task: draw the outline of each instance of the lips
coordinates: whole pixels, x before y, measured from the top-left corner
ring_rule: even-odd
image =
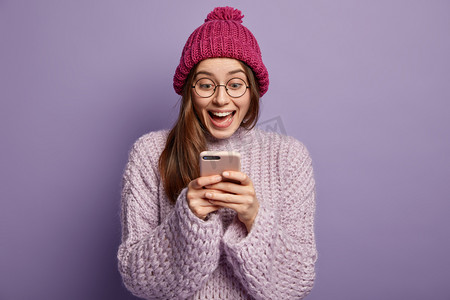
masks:
[[[208,111],[208,114],[211,122],[215,127],[222,128],[226,128],[231,125],[232,122],[236,111]]]

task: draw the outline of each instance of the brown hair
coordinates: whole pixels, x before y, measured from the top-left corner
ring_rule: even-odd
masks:
[[[175,203],[178,196],[182,189],[188,185],[188,183],[199,176],[199,153],[207,149],[205,135],[207,131],[196,114],[192,101],[191,92],[195,73],[197,68],[198,63],[191,71],[188,76],[183,91],[178,119],[168,135],[165,147],[159,159],[159,169],[166,194],[171,201]],[[250,88],[250,104],[249,109],[241,125],[243,128],[250,129],[254,127],[259,117],[259,97],[260,93],[258,84],[251,68],[241,62],[248,79]]]

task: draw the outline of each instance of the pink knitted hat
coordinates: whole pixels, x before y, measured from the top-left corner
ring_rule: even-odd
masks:
[[[254,36],[246,27],[241,24],[243,16],[240,10],[229,7],[218,7],[209,13],[204,23],[193,32],[188,39],[183,49],[180,61],[175,73],[173,86],[177,94],[181,94],[188,75],[191,69],[199,62],[208,58],[224,57],[237,59],[247,64],[253,71],[257,79],[260,91],[260,96],[264,95],[268,89],[269,81],[268,72],[262,61],[261,52],[258,44]]]

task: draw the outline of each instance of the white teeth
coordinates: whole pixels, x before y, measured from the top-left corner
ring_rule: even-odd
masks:
[[[224,117],[229,115],[233,112],[212,112],[213,115],[220,117]]]

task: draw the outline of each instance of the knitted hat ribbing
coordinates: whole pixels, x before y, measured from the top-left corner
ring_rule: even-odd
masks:
[[[198,62],[208,58],[224,57],[237,59],[247,64],[253,71],[257,79],[260,91],[260,96],[264,95],[268,89],[269,81],[268,72],[262,61],[261,52],[258,44],[254,36],[246,27],[241,24],[243,16],[240,10],[229,7],[218,7],[209,13],[204,23],[193,32],[188,39],[183,49],[180,61],[175,73],[173,86],[177,94],[182,94],[183,87],[190,71]]]

